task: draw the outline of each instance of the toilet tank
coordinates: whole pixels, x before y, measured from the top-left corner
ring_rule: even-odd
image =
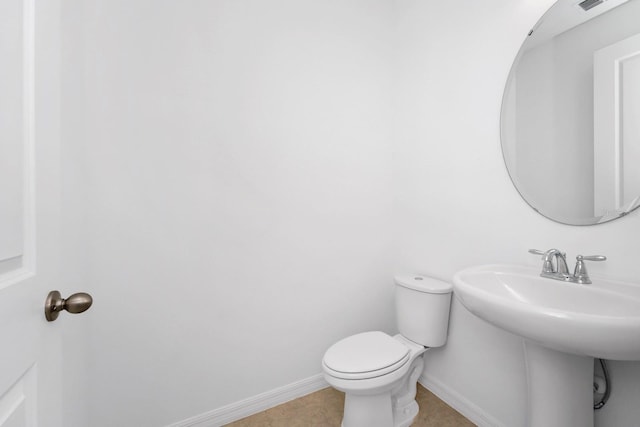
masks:
[[[427,347],[438,347],[445,344],[447,337],[452,290],[452,284],[431,277],[415,275],[395,276],[396,289],[395,294],[396,316],[397,326],[400,334],[412,341]]]

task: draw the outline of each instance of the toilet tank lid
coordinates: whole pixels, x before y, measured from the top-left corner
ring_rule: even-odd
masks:
[[[395,277],[395,283],[400,286],[417,291],[426,293],[443,294],[452,292],[453,286],[451,283],[430,277],[419,275],[402,275]]]

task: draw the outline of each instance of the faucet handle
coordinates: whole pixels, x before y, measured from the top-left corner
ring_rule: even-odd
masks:
[[[607,257],[602,255],[594,255],[588,256],[578,255],[576,258],[577,261],[585,260],[594,261],[603,261],[607,260]]]
[[[595,255],[589,256],[578,255],[576,258],[576,264],[574,272],[574,279],[576,283],[584,284],[588,284],[592,283],[588,275],[585,264],[584,265],[584,260],[595,261],[604,261],[607,259],[606,256],[599,255]]]
[[[529,249],[529,251],[527,252],[537,255],[541,255],[544,261],[541,275],[555,273],[551,259],[548,255],[551,251],[542,251],[535,249]]]
[[[528,252],[536,255],[540,255],[544,257],[550,254],[556,254],[561,255],[566,258],[566,253],[562,252],[557,249],[551,249],[547,251],[543,251],[536,249],[529,249]]]

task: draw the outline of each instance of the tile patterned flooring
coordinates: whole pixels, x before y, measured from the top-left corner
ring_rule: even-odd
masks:
[[[344,394],[331,388],[327,388],[240,420],[226,425],[230,427],[340,427],[344,402]],[[421,410],[411,427],[474,427],[472,423],[429,391],[418,384],[418,390],[416,399]]]

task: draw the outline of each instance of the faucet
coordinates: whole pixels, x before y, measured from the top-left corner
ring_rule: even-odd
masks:
[[[569,274],[566,258],[566,254],[557,249],[550,249],[546,251],[542,251],[534,249],[529,249],[530,253],[542,256],[543,264],[542,271],[540,276],[557,280],[581,284],[588,284],[592,283],[587,272],[584,260],[597,261],[603,261],[607,259],[606,256],[598,255],[588,256],[578,255],[576,258],[576,264],[573,275]],[[555,259],[555,268],[553,262]]]

